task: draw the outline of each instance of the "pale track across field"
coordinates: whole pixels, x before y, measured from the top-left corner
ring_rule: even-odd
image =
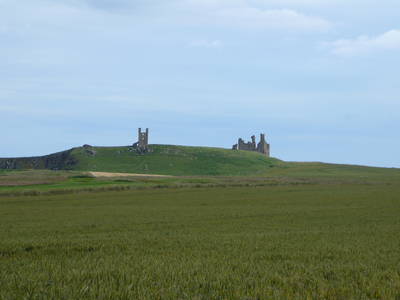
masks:
[[[161,178],[174,177],[172,176],[165,175],[151,174],[146,174],[128,173],[121,173],[103,172],[89,172],[89,174],[95,177],[163,177]]]

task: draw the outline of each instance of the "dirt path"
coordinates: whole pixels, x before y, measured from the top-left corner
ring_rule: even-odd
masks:
[[[91,175],[95,177],[165,177],[163,178],[170,177],[174,177],[172,176],[164,175],[146,174],[125,173],[119,173],[101,172],[89,172],[90,174]]]

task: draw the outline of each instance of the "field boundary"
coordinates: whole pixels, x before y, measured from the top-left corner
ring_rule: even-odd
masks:
[[[203,184],[199,183],[193,184],[188,183],[184,184],[158,184],[150,186],[117,185],[85,188],[69,189],[57,189],[44,191],[32,190],[5,192],[0,193],[0,197],[34,196],[57,195],[87,193],[93,193],[113,191],[147,190],[158,189],[173,189],[196,188],[210,188],[233,187],[255,187],[253,188],[272,186],[285,186],[314,185],[319,183],[317,182],[308,182],[300,181],[286,182],[272,181],[274,182],[252,183],[209,183]]]

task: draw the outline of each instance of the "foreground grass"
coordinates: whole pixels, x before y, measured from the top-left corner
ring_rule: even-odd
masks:
[[[160,177],[122,176],[110,178],[96,178],[92,176],[87,172],[65,171],[33,170],[19,171],[13,171],[3,172],[0,178],[0,196],[31,196],[48,195],[73,194],[91,192],[120,191],[146,189],[175,188],[186,188],[193,187],[197,188],[212,187],[226,187],[265,186],[288,185],[307,184],[316,183],[315,179],[312,180],[282,177],[217,177],[210,176],[198,177]]]
[[[28,197],[0,197],[0,299],[400,299],[400,217],[400,187],[395,184],[333,184],[328,185],[322,184],[295,186],[216,188],[151,190]]]
[[[61,171],[39,170],[13,170],[9,171],[1,170],[0,175],[0,196],[19,195],[33,195],[62,194],[86,192],[113,191],[133,190],[138,189],[204,187],[231,187],[291,185],[306,184],[362,184],[366,185],[370,184],[397,185],[400,181],[400,169],[377,168],[360,166],[317,163],[282,162],[269,168],[267,172],[250,176],[190,176],[156,177],[146,177],[134,176],[107,178],[95,178],[85,171]]]

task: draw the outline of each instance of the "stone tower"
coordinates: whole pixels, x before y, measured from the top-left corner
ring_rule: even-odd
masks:
[[[260,141],[257,146],[257,151],[264,154],[269,157],[270,155],[270,145],[266,142],[265,138],[265,134],[261,133],[263,134],[260,134]]]
[[[138,152],[143,153],[147,152],[149,151],[148,142],[149,130],[147,127],[145,132],[142,132],[141,128],[138,128],[138,142],[137,142],[133,144],[133,148],[137,150]]]

